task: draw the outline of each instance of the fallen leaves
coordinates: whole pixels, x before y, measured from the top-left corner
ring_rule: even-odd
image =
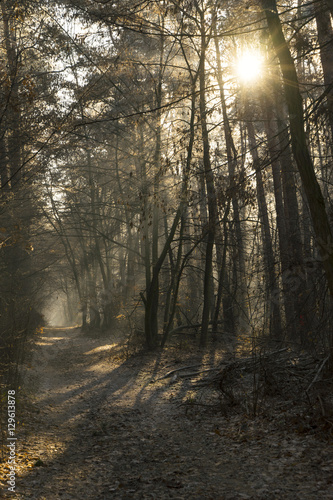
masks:
[[[35,363],[35,369],[43,380],[32,416],[21,440],[23,448],[18,456],[18,500],[29,498],[39,500],[55,498],[70,499],[84,498],[125,500],[154,499],[161,500],[178,499],[232,500],[301,499],[313,500],[332,498],[333,449],[310,431],[304,432],[297,427],[303,420],[311,427],[311,419],[299,418],[296,410],[284,406],[285,402],[277,399],[275,408],[266,408],[266,413],[254,418],[233,409],[224,416],[215,392],[207,388],[195,391],[190,381],[180,377],[171,351],[164,352],[159,371],[154,371],[154,378],[162,377],[158,383],[150,384],[155,363],[153,356],[117,361],[109,359],[109,352],[98,345],[98,340],[77,336],[74,343],[61,344],[53,340],[38,349],[50,351],[50,363],[40,367]],[[89,361],[84,352],[104,353],[103,370],[88,373]],[[190,368],[199,364],[194,354],[183,363]],[[175,373],[178,377],[170,387],[169,380]],[[168,367],[168,377],[162,376]]]

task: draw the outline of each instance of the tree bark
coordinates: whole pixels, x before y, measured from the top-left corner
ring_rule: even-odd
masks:
[[[292,338],[299,336],[303,344],[306,340],[306,334],[305,329],[306,325],[302,326],[300,319],[303,312],[304,295],[306,292],[306,284],[300,273],[303,263],[302,255],[299,251],[297,241],[297,249],[295,246],[294,238],[291,233],[291,227],[289,215],[293,218],[298,218],[298,208],[296,199],[296,213],[290,214],[290,210],[288,210],[288,199],[284,194],[283,186],[284,182],[282,171],[278,128],[275,124],[275,117],[271,104],[267,97],[263,103],[266,114],[265,127],[272,168],[276,211],[276,219],[278,234],[281,268],[283,292],[283,298],[287,331]],[[296,291],[290,286],[290,282],[296,279],[300,283]]]
[[[225,141],[226,145],[229,182],[229,186],[232,194],[232,199],[233,219],[235,227],[235,233],[237,244],[238,266],[237,273],[238,277],[237,282],[239,283],[238,304],[239,302],[238,315],[242,318],[242,323],[245,327],[246,317],[246,303],[245,299],[246,293],[246,276],[245,255],[242,228],[240,218],[240,213],[238,200],[235,183],[235,170],[237,163],[237,152],[234,144],[225,98],[224,87],[221,63],[221,57],[218,38],[217,38],[215,29],[215,43],[217,63],[217,77],[220,93],[220,97],[222,108]]]
[[[320,46],[320,56],[323,70],[325,89],[328,93],[326,98],[327,102],[328,117],[331,131],[331,142],[333,139],[333,91],[332,87],[333,77],[333,33],[331,21],[326,8],[325,2],[322,0],[319,2],[315,2],[314,5],[316,20],[318,37],[318,41]]]
[[[309,151],[305,135],[302,101],[294,62],[284,36],[275,0],[262,0],[263,8],[265,12],[269,30],[276,53],[279,59],[281,69],[283,77],[285,96],[288,107],[292,148],[293,153],[300,175],[309,206],[317,242],[331,295],[333,295],[333,240],[323,196],[315,174],[313,163]]]
[[[329,8],[332,18],[333,16],[333,0],[326,0],[326,3]]]
[[[277,288],[272,240],[270,231],[267,205],[261,170],[260,160],[255,138],[255,133],[253,124],[251,120],[247,120],[247,124],[249,143],[253,160],[253,167],[256,173],[257,195],[259,210],[259,214],[261,221],[262,234],[264,254],[266,278],[267,298],[269,303],[270,317],[270,324],[269,328],[273,338],[278,339],[281,337],[282,326],[281,326],[280,303],[278,294],[276,294]]]
[[[3,25],[3,33],[5,42],[7,62],[9,71],[10,93],[8,98],[12,104],[11,108],[5,119],[8,130],[7,134],[8,148],[8,155],[10,171],[10,177],[12,185],[17,183],[22,176],[22,144],[20,131],[21,129],[21,116],[19,92],[18,63],[18,54],[15,36],[15,28],[11,25],[8,13],[8,7],[6,2],[1,2],[1,6]]]
[[[202,317],[202,324],[200,340],[200,346],[203,347],[207,344],[207,336],[213,297],[212,295],[213,251],[217,219],[216,196],[213,172],[211,166],[209,137],[207,123],[207,114],[205,94],[206,92],[205,84],[206,86],[205,69],[207,40],[206,39],[204,13],[200,10],[201,24],[201,47],[199,73],[200,91],[199,89],[200,101],[200,117],[203,147],[203,162],[205,179],[207,191],[207,199],[209,217],[207,231],[206,255],[204,277],[204,301]]]
[[[268,27],[274,48],[279,61],[283,79],[284,89],[289,115],[291,141],[293,154],[299,171],[310,211],[317,243],[325,272],[330,293],[333,297],[333,239],[325,204],[321,189],[315,174],[314,167],[307,144],[304,123],[302,100],[295,65],[283,33],[281,22],[279,17],[275,0],[262,0],[262,4],[266,17]],[[333,370],[333,334],[330,338],[330,369]]]

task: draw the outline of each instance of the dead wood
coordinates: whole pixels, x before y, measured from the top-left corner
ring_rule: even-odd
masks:
[[[191,368],[195,368],[200,366],[200,364],[195,364],[197,365],[192,365],[178,368],[170,371],[163,376],[153,381],[153,383],[158,381],[163,380],[181,371],[186,370]],[[178,377],[183,378],[191,378],[191,377],[200,375],[202,373],[216,371],[220,370],[219,366],[216,368],[207,368],[199,370],[194,372],[178,375]]]
[[[153,382],[156,382],[167,378],[180,371],[188,369],[193,368],[200,366],[200,364],[194,364],[196,365],[191,365],[174,369],[168,372],[163,376],[159,378],[154,380]]]
[[[175,328],[169,332],[169,335],[178,334],[183,332],[183,330],[192,330],[190,329],[199,330],[202,326],[202,324],[201,323],[197,323],[195,324],[187,324],[181,325]],[[214,322],[210,321],[208,326],[212,326]],[[217,324],[221,324],[224,322],[219,320]],[[222,334],[226,332],[220,332]]]
[[[331,356],[327,356],[320,365],[319,368],[316,373],[315,376],[310,384],[306,390],[307,394],[308,392],[318,379],[324,367],[328,361],[330,357]]]

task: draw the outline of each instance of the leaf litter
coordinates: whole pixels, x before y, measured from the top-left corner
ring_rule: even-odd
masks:
[[[260,412],[254,415],[247,409],[254,396],[246,392],[246,375],[241,377],[242,386],[240,391],[228,374],[233,401],[206,380],[216,379],[216,367],[226,359],[222,349],[213,358],[194,349],[169,348],[157,354],[144,352],[131,356],[126,355],[116,343],[105,338],[84,336],[78,331],[45,329],[40,345],[35,346],[31,364],[24,373],[24,390],[22,394],[23,423],[18,432],[16,499],[50,500],[55,499],[120,499],[230,500],[243,499],[269,500],[278,499],[333,499],[333,451],[331,434],[315,426],[315,418],[278,394],[260,401]],[[6,492],[6,462],[1,465],[3,496],[14,497]],[[186,378],[186,366],[190,374]]]

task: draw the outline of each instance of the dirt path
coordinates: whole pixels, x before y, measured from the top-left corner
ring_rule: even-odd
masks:
[[[31,389],[31,408],[25,418],[27,424],[18,431],[18,454],[19,468],[15,495],[8,495],[17,499],[123,499],[234,500],[241,499],[333,499],[333,447],[320,442],[312,434],[300,435],[276,427],[276,423],[263,419],[248,420],[244,416],[224,417],[216,411],[208,411],[195,404],[202,399],[191,400],[189,381],[182,379],[151,382],[168,371],[179,366],[176,354],[164,352],[157,362],[152,355],[141,355],[126,360],[117,346],[102,338],[87,338],[77,330],[47,329],[36,346],[31,366],[26,369],[25,386]],[[206,361],[193,352],[184,364],[193,364]]]

